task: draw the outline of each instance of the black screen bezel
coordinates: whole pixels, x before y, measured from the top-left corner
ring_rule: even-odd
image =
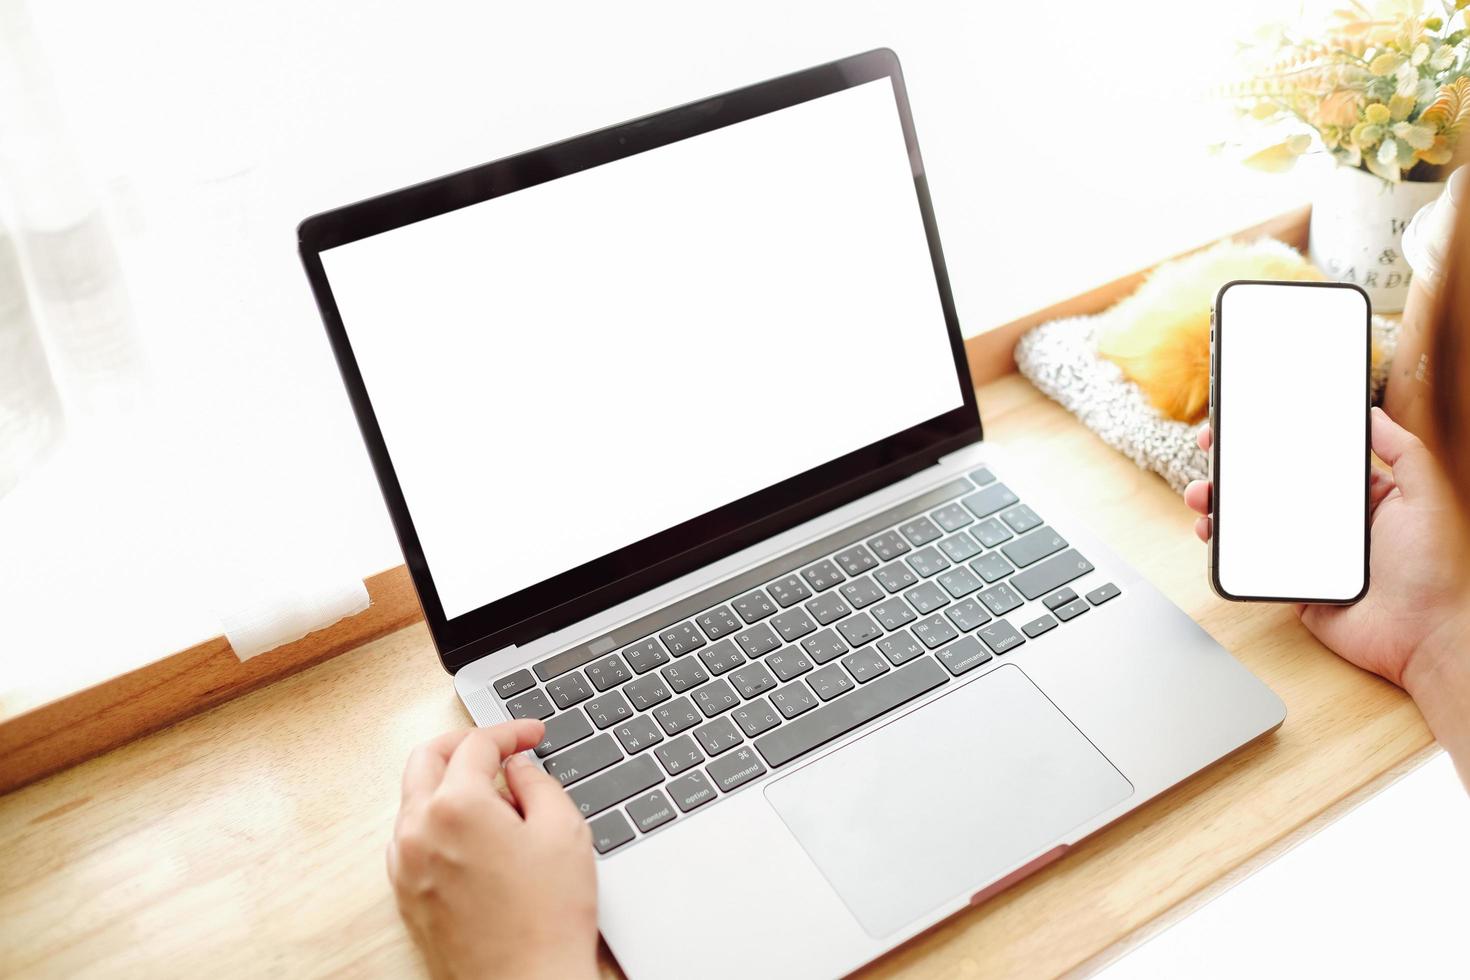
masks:
[[[498,649],[522,644],[694,570],[932,464],[937,458],[980,440],[983,433],[898,58],[890,49],[878,49],[663,111],[312,216],[298,227],[299,251],[334,354],[440,658],[449,672]],[[908,152],[962,397],[959,407],[757,492],[463,614],[447,619],[319,255],[325,250],[885,77],[890,78]],[[494,451],[481,444],[464,448],[466,452]]]
[[[1305,603],[1331,605],[1351,605],[1366,596],[1370,583],[1371,521],[1372,517],[1369,492],[1371,477],[1371,445],[1372,306],[1370,296],[1357,284],[1339,282],[1242,279],[1228,282],[1221,286],[1215,298],[1211,343],[1211,396],[1210,417],[1212,437],[1210,452],[1211,497],[1210,584],[1220,598],[1240,602]],[[1223,483],[1220,462],[1220,449],[1223,437],[1221,424],[1222,388],[1220,383],[1223,343],[1225,332],[1224,297],[1231,288],[1243,285],[1256,285],[1326,289],[1345,289],[1357,292],[1363,299],[1365,313],[1362,340],[1365,352],[1365,367],[1363,379],[1363,426],[1364,436],[1362,496],[1363,504],[1363,551],[1360,589],[1353,597],[1342,599],[1301,596],[1237,595],[1226,590],[1219,578],[1219,546],[1222,535],[1219,507]]]

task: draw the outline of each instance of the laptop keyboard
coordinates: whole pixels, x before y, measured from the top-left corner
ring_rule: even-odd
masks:
[[[827,554],[802,549],[760,567],[759,584],[749,588],[748,573],[693,597],[725,596],[689,615],[680,602],[631,625],[662,627],[600,655],[579,647],[496,679],[490,687],[511,717],[544,719],[546,738],[533,750],[591,823],[596,850],[602,854],[624,847],[929,692],[1057,628],[1120,594],[1115,583],[1100,584],[1080,596],[1070,585],[1094,567],[985,466],[821,540]]]

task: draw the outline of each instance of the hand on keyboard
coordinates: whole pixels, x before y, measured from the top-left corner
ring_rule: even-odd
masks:
[[[404,770],[400,810],[386,859],[401,913],[436,977],[591,978],[596,976],[596,889],[591,830],[558,781],[518,754],[539,744],[545,735],[543,722],[527,719],[485,728],[449,732],[415,749]],[[505,793],[496,787],[504,759]]]

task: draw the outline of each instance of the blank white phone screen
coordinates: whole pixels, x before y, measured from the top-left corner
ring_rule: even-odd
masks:
[[[892,85],[884,78],[324,251],[324,267],[444,609],[452,618],[959,407],[964,401]]]
[[[1225,289],[1218,307],[1217,430],[1219,457],[1214,477],[1218,585],[1231,597],[1345,601],[1357,597],[1365,584],[1368,375],[1368,308],[1366,299],[1354,289],[1282,284],[1237,284]]]

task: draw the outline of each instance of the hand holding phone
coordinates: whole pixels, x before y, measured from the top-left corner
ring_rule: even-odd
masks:
[[[1213,500],[1210,581],[1217,594],[1232,600],[1348,604],[1363,598],[1369,584],[1369,380],[1371,312],[1367,295],[1355,285],[1337,283],[1234,281],[1219,290],[1212,319],[1211,398]]]

